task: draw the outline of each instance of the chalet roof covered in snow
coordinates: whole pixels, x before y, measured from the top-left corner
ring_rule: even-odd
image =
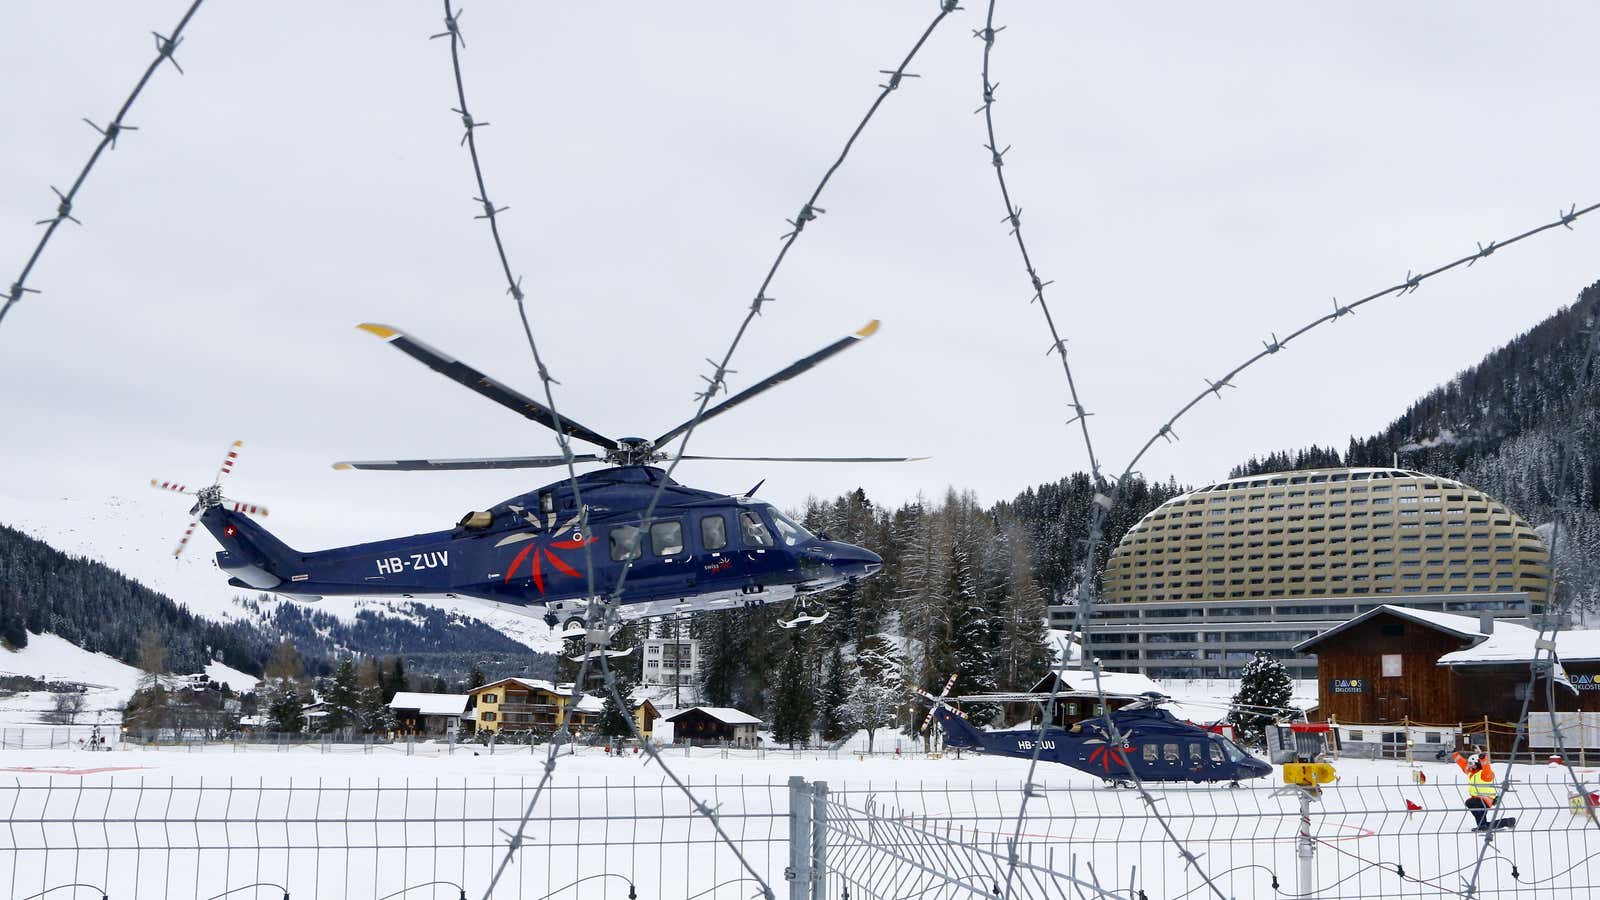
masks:
[[[420,715],[445,716],[460,716],[465,710],[470,697],[465,694],[446,694],[411,692],[397,692],[388,705],[393,710],[416,710]]]
[[[1093,674],[1090,670],[1067,669],[1056,672],[1061,679],[1060,696],[1097,697],[1102,687],[1108,697],[1127,698],[1136,698],[1150,693],[1165,694],[1165,690],[1154,680],[1141,673],[1102,672],[1098,688]],[[1052,690],[1051,675],[1046,674],[1033,688],[1033,693],[1047,694]]]
[[[1538,632],[1529,627],[1496,621],[1494,633],[1472,647],[1446,654],[1439,659],[1439,664],[1450,666],[1484,665],[1508,663],[1529,663],[1536,657]],[[1562,662],[1600,661],[1600,630],[1571,630],[1558,632],[1555,637],[1556,654]]]
[[[1387,613],[1468,640],[1478,640],[1487,636],[1477,618],[1449,613],[1413,609],[1386,604],[1374,608],[1295,645],[1292,649],[1296,652],[1305,652],[1324,641],[1374,617]],[[1499,629],[1523,627],[1496,620],[1494,628]]]
[[[698,706],[675,712],[665,719],[670,722],[695,710],[699,710],[705,714],[727,725],[760,725],[760,719],[742,711],[732,708]]]

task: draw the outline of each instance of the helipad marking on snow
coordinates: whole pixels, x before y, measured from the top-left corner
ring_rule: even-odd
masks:
[[[151,768],[147,766],[112,766],[92,768],[74,769],[62,767],[41,767],[24,766],[20,767],[0,767],[0,771],[40,774],[80,776],[104,773],[144,769]]]

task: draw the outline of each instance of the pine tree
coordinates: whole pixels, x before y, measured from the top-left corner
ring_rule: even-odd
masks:
[[[856,718],[851,703],[855,688],[855,676],[854,667],[844,659],[842,649],[836,646],[830,655],[822,686],[818,719],[818,726],[823,740],[832,742],[847,737],[856,728]]]
[[[343,656],[340,661],[335,673],[328,682],[323,696],[328,714],[323,721],[324,730],[335,732],[352,727],[359,719],[358,703],[359,686],[354,663],[350,656]]]
[[[28,642],[28,630],[26,626],[27,612],[23,605],[24,601],[21,596],[14,599],[8,598],[0,598],[0,645],[11,650],[19,650],[25,648]],[[5,580],[4,560],[0,560],[0,583]]]
[[[467,686],[469,692],[483,686],[487,682],[486,675],[477,663],[474,663],[470,671]]]
[[[1000,605],[995,673],[1001,690],[1022,692],[1030,690],[1047,672],[1055,651],[1048,643],[1048,610],[1045,599],[1036,582],[1029,562],[1026,538],[1019,524],[1013,521],[1006,524],[999,536],[997,557],[1005,566],[1004,594]]]
[[[357,707],[362,728],[365,733],[384,733],[394,730],[396,724],[391,710],[387,705],[390,698],[385,696],[384,674],[380,664],[376,659],[368,659],[361,666],[358,673]]]
[[[712,706],[733,706],[743,672],[745,657],[739,624],[751,615],[746,611],[717,611],[704,617],[694,630],[700,642],[701,656],[701,685],[704,698]]]
[[[292,681],[285,680],[277,683],[270,688],[267,695],[268,720],[273,731],[283,733],[298,733],[304,730],[305,725],[303,697]]]
[[[1286,666],[1282,662],[1263,651],[1257,651],[1241,672],[1240,688],[1233,698],[1235,706],[1228,717],[1244,740],[1256,743],[1263,741],[1265,727],[1279,717],[1272,714],[1273,710],[1287,709],[1292,698],[1292,680]]]
[[[384,687],[385,695],[385,702],[392,700],[395,693],[410,690],[409,680],[404,665],[403,658],[397,655],[392,658],[390,667],[386,675]]]
[[[795,744],[809,742],[815,714],[815,699],[812,681],[807,665],[803,638],[797,634],[781,667],[771,706],[774,739],[793,748]]]

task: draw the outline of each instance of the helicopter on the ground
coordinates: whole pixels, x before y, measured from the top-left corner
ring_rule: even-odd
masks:
[[[1037,751],[1040,761],[1058,763],[1101,778],[1117,787],[1132,783],[1134,776],[1145,782],[1224,782],[1235,784],[1244,779],[1271,775],[1273,767],[1239,747],[1225,736],[1180,719],[1158,705],[1170,699],[1154,692],[1125,707],[1074,723],[1069,729],[1055,726],[987,732],[972,725],[948,700],[982,702],[1033,702],[1045,707],[1052,698],[1047,694],[984,694],[949,697],[953,676],[940,696],[917,692],[934,703],[930,717],[944,729],[946,747],[973,749],[996,755],[1032,759]]]
[[[752,498],[755,489],[737,497],[684,486],[652,464],[670,457],[659,449],[691,427],[693,419],[652,440],[608,438],[392,327],[365,323],[359,327],[459,383],[540,424],[604,449],[604,454],[573,454],[574,463],[606,462],[612,466],[511,498],[485,510],[468,512],[450,529],[309,553],[290,548],[244,514],[265,509],[223,498],[220,483],[237,458],[236,441],[214,485],[192,492],[181,484],[152,480],[153,486],[197,497],[192,513],[223,546],[215,560],[233,584],[308,600],[330,595],[394,596],[409,598],[476,598],[529,614],[541,607],[551,627],[582,625],[589,602],[611,596],[626,570],[618,610],[624,622],[665,614],[793,602],[792,614],[780,623],[793,628],[826,619],[807,608],[807,598],[878,573],[883,559],[869,550],[813,533],[770,504]],[[496,458],[340,462],[334,468],[397,471],[535,468],[566,465],[563,455]],[[873,335],[877,320],[706,410],[700,421],[708,420]],[[684,455],[682,459],[790,462],[903,462],[917,458],[719,457]],[[659,490],[659,498],[646,528],[644,513]],[[180,554],[196,524],[192,521],[177,549]]]

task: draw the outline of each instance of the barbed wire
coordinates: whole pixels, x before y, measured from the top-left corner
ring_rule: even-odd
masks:
[[[695,395],[699,402],[693,418],[678,430],[677,446],[641,517],[640,531],[649,531],[659,502],[713,399],[726,389],[730,363],[749,328],[765,304],[776,300],[767,294],[775,277],[807,224],[826,211],[817,204],[829,182],[844,163],[854,145],[889,95],[899,88],[905,77],[921,77],[905,71],[943,19],[960,8],[958,0],[938,0],[938,11],[896,67],[879,73],[887,76],[876,97],[848,137],[841,150],[789,224],[791,230],[781,237],[782,245],[758,287],[756,294],[720,361],[707,360],[713,365],[712,376],[701,376],[707,387]],[[630,731],[673,782],[683,788],[697,812],[707,819],[734,851],[768,899],[775,897],[771,888],[748,863],[717,822],[714,809],[695,798],[650,744],[640,736],[605,658],[611,635],[620,623],[619,610],[633,564],[632,558],[625,560],[613,590],[604,597],[594,594],[592,572],[590,578],[591,601],[585,610],[586,624],[584,666],[574,687],[574,698],[579,697],[589,659],[598,655],[604,685],[629,721]],[[537,802],[537,794],[527,809],[526,822]]]
[[[474,218],[487,220],[499,267],[511,296],[551,414],[554,434],[567,472],[567,478],[578,513],[577,533],[586,534],[588,511],[577,476],[576,461],[552,390],[557,383],[542,357],[526,307],[526,297],[521,278],[513,271],[498,220],[510,207],[496,205],[488,191],[477,140],[477,130],[491,124],[474,117],[466,97],[460,54],[465,45],[460,25],[461,14],[450,0],[443,0],[445,31],[430,35],[430,39],[447,38],[458,105],[450,110],[459,116],[464,130],[460,143],[468,149],[477,193],[473,198],[483,211]],[[541,797],[555,775],[561,746],[575,747],[570,725],[572,713],[567,714],[551,739],[539,781],[514,830],[505,833],[506,848],[482,896],[488,899],[525,842],[527,829]],[[575,711],[585,692],[583,686],[588,677],[592,655],[585,652],[571,690],[568,709]],[[592,543],[585,541],[582,547],[586,584],[590,597],[596,596]],[[585,629],[592,637],[597,626],[599,604],[590,604],[585,610]],[[699,802],[661,760],[656,760],[696,806]],[[744,866],[755,874],[737,844],[728,844]]]
[[[645,510],[641,527],[648,530],[656,508],[672,475],[682,460],[688,445],[715,396],[727,390],[726,377],[733,372],[728,366],[754,319],[760,316],[764,304],[776,301],[767,292],[791,249],[807,224],[826,211],[816,205],[832,177],[844,163],[855,143],[887,98],[900,87],[904,79],[921,77],[906,70],[938,26],[952,13],[960,9],[959,0],[937,0],[938,12],[924,29],[899,64],[892,69],[879,70],[879,74],[886,76],[879,93],[848,137],[837,157],[825,172],[794,218],[786,220],[792,229],[781,237],[782,245],[759,286],[755,296],[720,361],[706,360],[714,366],[711,377],[701,376],[707,387],[694,396],[700,402],[692,419],[680,428],[681,434],[670,437],[679,443],[665,470],[666,477],[657,485]],[[620,601],[632,563],[630,559],[620,573],[613,599]]]
[[[1532,700],[1541,674],[1546,678],[1546,700],[1551,722],[1552,740],[1581,803],[1590,814],[1588,818],[1599,829],[1588,789],[1570,761],[1556,712],[1555,677],[1560,665],[1557,640],[1569,602],[1561,596],[1557,567],[1562,521],[1571,516],[1571,495],[1570,484],[1575,456],[1574,430],[1560,432],[1557,444],[1559,459],[1555,488],[1557,492],[1549,546],[1549,577],[1547,582],[1544,614],[1540,622],[1529,667],[1529,674],[1511,753],[1493,803],[1483,821],[1487,828],[1462,896],[1470,899],[1475,897],[1479,878],[1495,825],[1503,816],[1503,802],[1509,794],[1518,753],[1529,728]],[[1600,302],[1594,302],[1579,310],[1583,332],[1588,338],[1579,370],[1579,385],[1574,396],[1574,405],[1581,406],[1593,387],[1593,368],[1600,343]],[[1491,746],[1486,733],[1484,752],[1488,756]]]
[[[17,277],[2,296],[5,302],[0,303],[0,324],[7,314],[27,294],[40,292],[26,286],[27,281],[49,242],[63,222],[70,221],[81,226],[82,222],[73,215],[74,203],[78,193],[104,152],[115,148],[117,139],[123,132],[138,130],[137,126],[127,125],[124,120],[131,107],[163,62],[170,62],[182,75],[183,71],[173,55],[183,38],[182,33],[204,0],[194,0],[168,36],[153,31],[157,53],[109,123],[103,128],[87,117],[81,119],[100,135],[100,140],[69,188],[64,192],[52,185],[51,189],[58,201],[55,215],[34,223],[46,227]]]
[[[1066,424],[1078,424],[1087,456],[1096,493],[1091,517],[1090,544],[1084,565],[1092,573],[1104,517],[1113,504],[1101,505],[1103,478],[1088,424],[1089,414],[1083,406],[1068,358],[1065,341],[1060,335],[1046,297],[1046,287],[1053,283],[1040,277],[1023,234],[1021,206],[1014,200],[1005,176],[1004,157],[1012,146],[1001,147],[997,137],[993,111],[997,83],[991,79],[991,59],[997,36],[1006,27],[995,28],[994,18],[998,0],[989,0],[984,27],[972,31],[983,43],[982,66],[982,104],[975,112],[983,113],[987,137],[986,145],[1006,213],[1001,222],[1009,225],[1033,293],[1030,302],[1038,304],[1052,340],[1049,352],[1058,355],[1066,381],[1074,415]],[[1017,847],[1035,787],[1033,781],[1045,745],[1044,732],[1051,726],[1062,678],[1055,676],[1034,743],[1012,835],[1008,837],[1008,858],[1003,897],[1011,898],[1020,858]],[[1219,900],[1227,898],[1161,814],[1156,799],[1145,786],[1135,766],[1127,765],[1128,774],[1148,811],[1176,847],[1186,866],[1193,869]],[[1111,708],[1101,682],[1099,665],[1089,659],[1086,640],[1082,639],[1083,662],[1091,667],[1099,699],[1108,726],[1110,746],[1124,746],[1124,739],[1111,716]],[[1065,668],[1070,662],[1070,646],[1063,641],[1061,666]],[[1085,634],[1089,624],[1081,615],[1077,624],[1080,635]]]
[[[1074,628],[1079,637],[1082,657],[1093,675],[1105,709],[1105,695],[1101,683],[1101,664],[1091,653],[1090,620],[1095,599],[1096,560],[1104,540],[1104,518],[1115,508],[1126,485],[1136,473],[1136,467],[1157,441],[1179,439],[1172,427],[1210,394],[1220,399],[1222,387],[1235,387],[1233,379],[1259,362],[1285,349],[1291,341],[1321,326],[1353,313],[1355,309],[1386,296],[1403,296],[1415,292],[1423,282],[1459,267],[1469,267],[1500,249],[1557,228],[1571,229],[1576,219],[1600,209],[1600,202],[1580,209],[1574,204],[1551,221],[1502,240],[1478,244],[1475,252],[1420,273],[1408,272],[1404,280],[1342,306],[1335,297],[1332,312],[1319,316],[1280,339],[1274,332],[1270,341],[1263,342],[1263,350],[1252,355],[1215,381],[1205,379],[1207,387],[1169,417],[1132,457],[1110,487],[1110,494],[1102,493],[1098,484],[1091,508],[1089,535],[1083,543],[1082,566],[1073,595],[1075,608]],[[1120,736],[1108,713],[1107,718],[1111,740],[1118,741]],[[1151,805],[1151,809],[1159,821],[1165,823]],[[1526,706],[1521,722],[1526,723]]]
[[[783,242],[730,346],[699,397],[701,406],[683,432],[678,449],[646,508],[641,527],[647,530],[666,486],[713,397],[725,389],[729,363],[748,328],[765,303],[773,300],[766,292],[805,225],[824,211],[816,202],[883,101],[909,74],[904,70],[942,19],[959,7],[954,0],[941,0],[939,12],[897,68],[883,71],[889,76],[869,110],[848,138],[843,149],[789,225],[792,230],[783,236]],[[463,45],[459,13],[445,0],[445,31],[432,36],[448,38],[459,106],[453,109],[461,118],[465,131],[462,140],[471,157],[478,193],[474,198],[484,210],[479,217],[488,220],[501,269],[513,297],[551,410],[556,411],[552,384],[557,383],[542,360],[527,315],[520,281],[511,268],[498,223],[498,216],[509,207],[496,207],[488,192],[477,147],[476,130],[489,124],[474,118],[467,103],[459,53]],[[590,660],[599,657],[605,686],[625,713],[630,705],[622,698],[604,654],[619,619],[616,605],[622,601],[632,560],[625,562],[614,590],[604,598],[596,591],[590,544],[584,544],[587,580],[591,601],[585,608],[585,651],[570,699],[574,707],[583,696]],[[517,829],[508,835],[507,850],[489,887],[490,892],[522,844],[526,828],[545,786],[555,772],[559,743],[553,740],[541,779]],[[580,527],[586,526],[586,508],[582,501],[571,448],[557,413],[555,431],[580,514]],[[726,839],[710,808],[693,796],[652,747],[647,753]],[[772,891],[739,852],[739,848],[729,840],[729,845],[769,898]],[[557,735],[571,736],[565,720]],[[630,729],[639,737],[630,717]]]
[[[991,78],[992,50],[1000,30],[993,23],[997,0],[990,0],[984,27],[972,33],[983,42],[982,103],[976,111],[984,115],[990,158],[1006,213],[1001,222],[1009,224],[1033,292],[1030,302],[1038,302],[1052,341],[1048,352],[1059,354],[1074,413],[1067,425],[1078,424],[1095,486],[1087,535],[1078,545],[1081,569],[1073,595],[1075,608],[1074,627],[1081,647],[1081,662],[1093,675],[1113,746],[1124,743],[1112,717],[1101,679],[1102,667],[1091,651],[1090,622],[1094,601],[1097,559],[1105,539],[1105,518],[1115,508],[1138,463],[1158,440],[1177,440],[1173,426],[1210,394],[1220,398],[1223,387],[1235,387],[1234,378],[1265,358],[1281,351],[1293,340],[1322,325],[1338,319],[1383,296],[1414,293],[1424,281],[1455,268],[1472,265],[1500,249],[1555,228],[1571,229],[1574,220],[1600,208],[1599,203],[1580,209],[1574,204],[1552,221],[1505,239],[1477,245],[1477,251],[1421,273],[1408,272],[1403,281],[1344,305],[1334,299],[1334,309],[1279,339],[1274,332],[1263,348],[1215,381],[1206,380],[1207,388],[1181,407],[1142,445],[1107,491],[1087,420],[1091,414],[1083,406],[1067,356],[1066,345],[1057,328],[1044,291],[1052,283],[1039,275],[1023,234],[1020,205],[1014,201],[1004,173],[1004,157],[1012,146],[1002,148],[995,132],[993,109],[998,84]],[[1134,767],[1128,766],[1129,773],[1151,816],[1159,823],[1188,866],[1192,866],[1219,900],[1227,899],[1161,815]],[[1020,834],[1034,786],[1033,779],[1043,747],[1042,735],[1050,719],[1061,679],[1055,678],[1030,761],[1014,831]],[[1004,895],[1010,897],[1017,856],[1013,837]],[[1574,785],[1584,794],[1581,780],[1573,773]],[[1070,664],[1063,647],[1062,667]]]
[[[707,360],[714,366],[711,376],[701,376],[707,387],[694,395],[699,402],[693,417],[678,430],[677,446],[641,517],[640,531],[649,531],[660,501],[714,397],[727,390],[727,376],[734,371],[728,367],[752,323],[762,312],[763,305],[776,300],[767,294],[790,251],[808,224],[826,211],[817,204],[835,173],[842,167],[854,145],[889,95],[898,89],[906,77],[921,77],[905,71],[941,22],[960,7],[958,0],[938,0],[938,11],[896,67],[878,72],[887,76],[878,93],[794,218],[786,220],[791,230],[780,237],[781,246],[758,287],[756,293],[720,361]],[[596,597],[586,611],[591,620],[585,638],[585,662],[592,653],[599,655],[605,686],[625,713],[630,708],[622,699],[603,650],[619,621],[618,606],[622,603],[634,560],[625,560],[613,590],[604,598]],[[651,759],[655,760],[675,783],[682,784],[647,741],[643,741],[629,715],[629,730],[640,739]],[[725,837],[713,811],[685,790],[697,811],[713,824],[719,834]],[[774,896],[771,888],[740,856],[741,860],[769,899]]]

